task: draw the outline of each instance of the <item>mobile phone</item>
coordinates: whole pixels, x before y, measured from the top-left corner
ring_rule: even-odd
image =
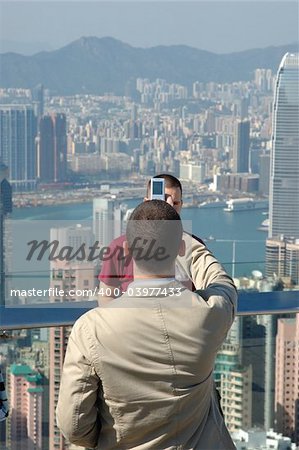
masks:
[[[162,178],[152,178],[151,181],[151,190],[150,195],[151,193],[150,199],[153,200],[165,200],[165,180]]]

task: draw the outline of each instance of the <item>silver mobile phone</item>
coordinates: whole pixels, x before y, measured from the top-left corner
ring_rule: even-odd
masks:
[[[152,178],[151,181],[151,190],[150,195],[151,193],[150,199],[153,200],[165,200],[165,180],[162,178]]]

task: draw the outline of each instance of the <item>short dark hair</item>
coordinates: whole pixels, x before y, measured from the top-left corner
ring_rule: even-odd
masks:
[[[165,187],[168,188],[179,188],[182,196],[182,187],[181,183],[178,178],[171,174],[160,174],[153,177],[154,178],[163,178],[165,181]],[[151,178],[148,182],[147,187],[147,197],[149,197],[150,190],[151,184]]]
[[[139,268],[149,273],[159,275],[160,272],[170,269],[179,252],[180,245],[182,240],[183,229],[180,217],[173,207],[164,201],[158,200],[152,200],[142,203],[135,208],[127,224],[126,237],[130,254]]]

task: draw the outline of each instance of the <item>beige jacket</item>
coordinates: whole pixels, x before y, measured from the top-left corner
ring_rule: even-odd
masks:
[[[206,275],[211,282],[199,295],[190,292],[175,280],[161,279],[150,283],[133,282],[125,295],[111,302],[108,308],[97,308],[82,316],[73,327],[66,354],[57,409],[57,422],[65,437],[77,445],[107,450],[122,449],[174,449],[229,450],[235,448],[225,426],[219,407],[212,375],[216,353],[224,340],[233,320],[237,295],[232,281],[213,257],[202,254],[208,266]]]
[[[182,268],[183,277],[188,277],[189,279],[194,285],[197,290],[206,289],[211,284],[215,282],[234,287],[234,284],[221,265],[218,261],[203,243],[203,242],[194,235],[184,232],[183,234],[183,238],[185,242],[186,251],[184,256],[176,258],[176,265]]]

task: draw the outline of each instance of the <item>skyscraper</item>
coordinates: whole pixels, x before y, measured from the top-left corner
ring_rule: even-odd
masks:
[[[259,192],[264,195],[269,195],[269,189],[270,169],[270,154],[268,153],[261,153],[259,157],[259,173],[260,177],[259,178]]]
[[[39,129],[38,148],[38,176],[41,181],[46,182],[57,182],[64,181],[66,177],[66,163],[67,147],[66,124],[66,118],[65,114],[59,113],[47,114],[40,119]]]
[[[234,141],[233,154],[233,172],[240,173],[245,173],[249,171],[249,156],[250,134],[250,121],[238,121],[236,124]]]
[[[298,345],[299,339],[299,316],[298,313],[296,319],[278,319],[278,331],[276,339],[276,366],[275,371],[276,375],[275,392],[275,406],[276,426],[278,431],[292,438],[293,442],[299,443],[299,378],[298,365],[299,349]]]
[[[269,216],[270,222],[269,233],[269,237],[274,237],[282,234],[288,237],[292,237],[299,238],[299,128],[299,54],[292,54],[288,53],[284,55],[278,70],[274,97],[273,118],[273,127],[271,161],[270,174],[270,207]]]
[[[8,213],[12,212],[12,196],[11,187],[9,183],[6,178],[8,174],[8,168],[4,164],[0,163],[0,305],[5,303],[6,286],[5,265],[5,256],[6,252],[5,249],[5,217]]]
[[[111,198],[102,198],[94,199],[93,204],[93,229],[95,237],[101,246],[107,246],[113,239],[121,234],[121,229],[122,211],[120,207],[119,201],[114,198],[110,197]]]
[[[280,278],[282,277],[288,279],[290,284],[292,283],[298,286],[299,282],[299,239],[289,238],[282,235],[275,238],[267,239],[266,244],[266,276],[271,277],[276,276]]]
[[[31,97],[33,102],[35,113],[36,117],[37,115],[38,120],[41,118],[44,113],[44,88],[42,84],[38,84],[38,85],[34,87],[31,91]]]
[[[288,253],[288,258],[286,250],[287,242],[291,237],[291,243],[297,244],[294,239],[299,238],[299,108],[299,54],[286,53],[282,59],[277,74],[274,94],[272,147],[270,161],[269,217],[269,237],[266,243],[266,274],[271,275],[275,273],[279,276],[286,275],[287,259],[288,259],[288,272],[295,271],[293,246]],[[274,425],[274,419],[275,363],[274,359],[275,353],[275,336],[277,319],[273,315],[265,318],[266,341],[265,360],[265,428],[268,429]]]
[[[67,261],[51,261],[51,275],[50,288],[53,288],[53,294],[50,294],[50,302],[69,302],[79,300],[86,300],[89,296],[88,291],[93,290],[96,282],[95,271],[95,266],[93,262],[88,262],[86,258],[82,263],[75,260]],[[67,344],[71,329],[70,327],[54,327],[50,329],[50,365],[49,372],[50,376],[49,391],[49,446],[51,450],[65,450],[69,448],[69,444],[65,440],[56,424],[55,415],[55,411],[57,403],[62,367]],[[68,246],[73,247],[75,253],[83,243],[88,251],[89,246],[93,243],[93,236],[90,228],[79,225],[68,227],[52,228],[50,232],[50,241],[57,240],[59,243],[59,249]],[[57,296],[60,290],[64,292],[64,296]],[[81,293],[80,297],[77,296]]]
[[[240,365],[239,356],[240,352],[238,346],[228,343],[224,343],[217,354],[214,373],[216,385],[219,390],[222,400],[221,402],[226,424],[230,432],[234,432],[238,429],[243,428],[247,429],[251,427],[252,421],[252,392],[251,388],[252,382],[252,366],[245,367]]]
[[[37,120],[32,107],[28,105],[0,105],[0,158],[2,162],[8,166],[10,182],[15,190],[25,190],[34,188],[36,180],[36,158],[35,141],[37,133]]]
[[[42,376],[36,371],[27,365],[23,364],[12,364],[10,367],[10,375],[8,379],[8,389],[10,401],[11,414],[8,419],[7,428],[7,448],[14,450],[26,449],[31,450],[42,450],[42,409],[43,397]]]

